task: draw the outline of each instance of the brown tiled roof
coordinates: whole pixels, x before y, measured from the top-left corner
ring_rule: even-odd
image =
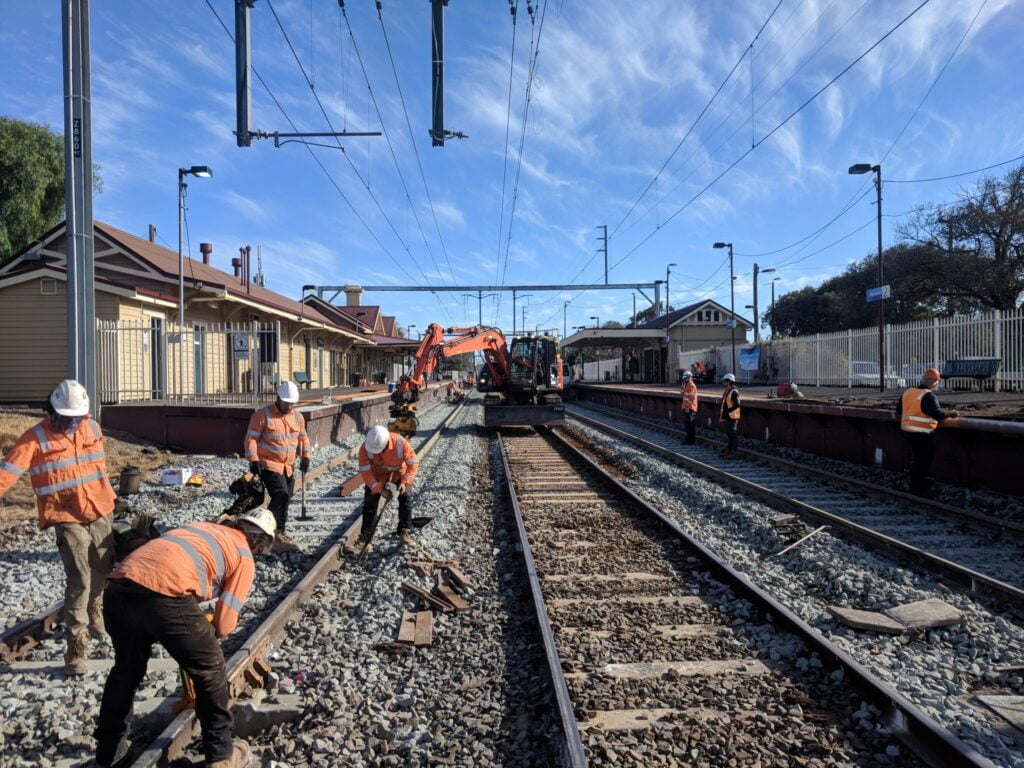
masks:
[[[347,306],[334,305],[341,311],[351,317],[357,322],[361,323],[375,332],[377,329],[377,321],[380,314],[380,307],[371,305]]]
[[[239,278],[204,263],[200,260],[186,259],[185,264],[186,276],[189,281],[200,281],[205,285],[222,288],[230,295],[246,299],[265,306],[304,317],[350,334],[354,332],[340,326],[316,310],[300,302],[250,282],[248,286],[242,284]],[[94,227],[97,232],[149,263],[156,270],[170,277],[176,277],[178,273],[178,254],[160,245],[96,220]]]
[[[382,347],[407,347],[410,349],[415,349],[419,347],[420,341],[411,339],[375,334],[369,336],[376,344]]]
[[[398,335],[395,333],[396,327],[396,317],[392,316],[381,316],[381,319],[383,327],[383,335],[391,337],[395,337]]]

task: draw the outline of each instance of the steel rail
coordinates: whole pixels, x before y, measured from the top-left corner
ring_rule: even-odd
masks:
[[[771,621],[799,637],[809,649],[818,653],[824,664],[841,670],[856,690],[881,710],[886,728],[927,764],[939,768],[994,768],[994,764],[941,725],[898,692],[885,684],[846,652],[835,646],[797,615],[757,585],[746,575],[736,570],[685,531],[668,515],[641,497],[613,476],[583,451],[548,429],[542,434],[548,434],[599,474],[604,482],[659,522],[669,534],[691,548],[719,579],[729,584],[769,615]]]
[[[614,427],[574,412],[571,416],[578,421],[627,441],[680,465],[712,478],[749,496],[753,496],[774,508],[795,514],[818,525],[825,523],[850,539],[864,544],[873,549],[882,549],[896,560],[913,567],[940,573],[950,581],[951,586],[978,596],[1003,601],[1018,612],[1024,612],[1024,590],[936,555],[807,503],[790,498],[766,487]]]
[[[882,499],[895,500],[909,508],[933,514],[957,523],[969,521],[1024,540],[1024,524],[1007,520],[917,496],[897,489],[890,488],[859,479],[847,477],[831,471],[806,465],[749,448],[740,447],[737,452],[752,459],[779,467],[805,476],[823,480]],[[622,413],[601,405],[587,404],[584,408],[628,422],[677,437],[685,437],[685,430],[647,418],[628,413]],[[697,434],[697,441],[718,447],[724,446],[725,442]]]
[[[524,569],[530,589],[542,645],[557,703],[561,728],[560,752],[563,766],[570,768],[584,768],[588,764],[571,698],[561,665],[561,661],[546,607],[535,562],[526,529],[504,443],[499,434],[499,445],[504,475],[515,520]]]
[[[344,563],[344,547],[351,530],[361,522],[361,513],[357,511],[353,521],[333,543],[301,580],[250,635],[228,661],[227,670],[230,697],[233,701],[247,689],[263,687],[270,671],[265,658],[284,633],[288,621],[310,598],[315,588]],[[200,728],[194,709],[187,709],[177,715],[132,764],[132,768],[152,768],[165,765],[183,754],[191,741],[198,736]],[[440,436],[451,424],[469,401],[468,397],[462,400],[434,431],[418,454],[425,457],[436,444]]]
[[[0,664],[12,664],[41,642],[54,634],[57,628],[62,622],[64,602],[59,601],[36,614],[19,622],[0,633]],[[314,481],[326,473],[357,457],[358,447],[341,453],[326,463],[313,468],[306,474],[306,481]],[[443,401],[437,399],[436,404],[422,413],[426,413],[432,410]],[[436,432],[431,439],[435,439],[440,432]]]

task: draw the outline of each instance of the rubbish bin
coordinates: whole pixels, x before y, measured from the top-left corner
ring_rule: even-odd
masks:
[[[118,495],[122,497],[131,495],[138,492],[141,484],[141,471],[139,467],[135,466],[127,466],[122,469],[120,476],[118,488]]]
[[[358,373],[352,373],[350,376],[350,386],[355,388],[360,386],[360,381],[361,375]]]
[[[392,393],[395,391],[396,385],[394,382],[388,382],[387,387],[388,387],[387,391],[389,392],[387,393]]]

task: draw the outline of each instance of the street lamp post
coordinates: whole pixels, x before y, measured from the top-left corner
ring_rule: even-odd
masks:
[[[761,270],[756,262],[753,266],[753,304],[752,306],[754,318],[754,341],[756,344],[759,340],[759,324],[758,281],[759,273],[765,274],[776,272],[776,268],[768,268]]]
[[[564,301],[563,306],[563,338],[567,337],[567,308],[570,302],[568,301]]]
[[[775,295],[775,283],[782,279],[779,277],[774,277],[771,282],[771,307],[772,321],[770,324],[770,332],[773,339],[774,337],[774,317]]]
[[[877,284],[880,290],[883,284],[882,207],[882,191],[881,168],[880,164],[857,163],[848,168],[849,174],[858,175],[873,172],[876,191],[877,241]],[[879,370],[879,392],[885,392],[885,373],[886,369],[884,329],[884,298],[878,297],[878,348]]]
[[[678,265],[675,263],[669,263],[666,268],[666,286],[665,309],[667,314],[670,310],[670,281],[671,267]]]
[[[733,247],[733,243],[715,242],[712,247],[717,249],[724,248],[728,249],[730,276],[730,283],[731,345],[731,355],[732,367],[731,372],[735,374],[736,366],[735,329],[736,324],[734,302],[734,285],[735,279],[734,270]]]
[[[598,316],[592,316],[588,319],[595,320],[596,324],[595,323],[595,328],[598,329],[600,328],[600,321]]]
[[[187,185],[184,180],[185,176],[190,175],[200,178],[207,178],[212,177],[212,170],[207,166],[198,166],[194,165],[187,169],[183,168],[178,169],[178,302],[179,346],[179,397],[184,400],[185,336],[184,267],[182,246],[183,236],[184,202]]]

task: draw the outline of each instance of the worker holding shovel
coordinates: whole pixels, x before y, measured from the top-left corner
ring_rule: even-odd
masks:
[[[414,545],[410,530],[412,520],[410,490],[418,470],[418,459],[408,439],[381,426],[375,426],[369,430],[359,452],[359,470],[366,486],[362,516],[362,531],[356,548],[364,552],[368,548],[378,522],[378,509],[382,495],[393,500],[397,495],[398,505],[398,535],[402,544],[406,546]]]

